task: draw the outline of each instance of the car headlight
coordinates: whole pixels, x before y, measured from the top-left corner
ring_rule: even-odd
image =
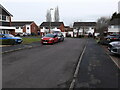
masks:
[[[49,40],[53,40],[51,37]]]
[[[41,39],[43,39],[42,37]]]

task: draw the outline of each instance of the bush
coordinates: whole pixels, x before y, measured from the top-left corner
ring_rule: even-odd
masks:
[[[14,45],[15,44],[15,40],[13,39],[6,39],[2,40],[2,44],[1,42],[0,44],[5,45]]]

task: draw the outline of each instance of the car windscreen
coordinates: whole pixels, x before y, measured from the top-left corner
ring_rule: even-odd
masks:
[[[60,33],[60,31],[55,31],[52,33]]]
[[[55,36],[51,34],[46,34],[45,37],[49,37],[53,38]]]

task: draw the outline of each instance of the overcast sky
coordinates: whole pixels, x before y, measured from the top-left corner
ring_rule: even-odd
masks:
[[[60,21],[62,21],[66,24],[64,25],[68,25],[74,22],[75,21],[95,21],[99,18],[103,16],[105,16],[110,17],[113,13],[118,11],[118,3],[120,0],[0,0],[0,2],[13,16],[12,20],[23,20],[25,21],[30,20],[35,21],[37,25],[39,25],[44,21],[46,20],[46,15],[47,9],[54,8],[57,6],[59,7]]]

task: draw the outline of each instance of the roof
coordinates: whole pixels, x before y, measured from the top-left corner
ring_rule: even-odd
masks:
[[[12,21],[11,24],[11,26],[22,26],[33,23],[35,21]]]
[[[61,26],[62,23],[64,26],[64,23],[62,22],[43,22],[40,26],[41,27],[49,27],[50,25],[50,23],[51,23],[51,26],[57,27]]]
[[[110,25],[120,25],[120,18],[115,18],[111,20],[109,24]]]
[[[96,24],[96,22],[74,22],[73,27],[77,27],[84,26],[95,26]]]
[[[1,13],[3,14],[3,11],[5,11],[9,16],[14,16],[8,12],[0,3],[0,11],[2,11],[2,12],[0,12]],[[2,10],[4,10],[2,11]]]

